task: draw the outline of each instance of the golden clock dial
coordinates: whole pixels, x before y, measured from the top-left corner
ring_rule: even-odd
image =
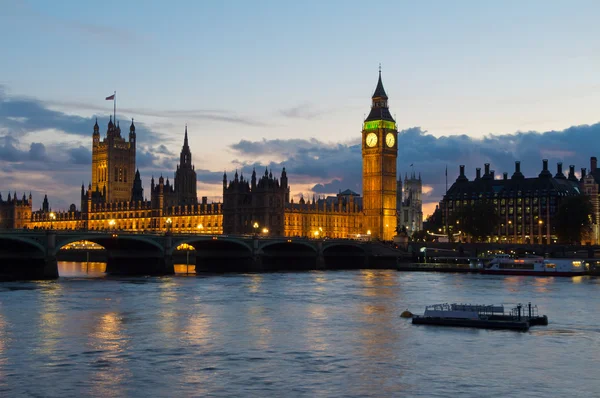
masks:
[[[369,133],[366,138],[365,143],[366,141],[367,146],[372,147],[374,147],[377,143],[378,139],[376,134],[374,133]]]
[[[395,142],[395,138],[393,133],[388,133],[386,136],[386,143],[388,147],[393,147],[393,146]]]

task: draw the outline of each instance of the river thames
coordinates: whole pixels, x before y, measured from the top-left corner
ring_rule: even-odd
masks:
[[[0,283],[0,396],[42,396],[47,397],[120,396],[299,396],[542,397],[592,397],[600,394],[600,277],[548,278],[429,273],[405,273],[383,270],[156,277],[105,278],[101,264],[59,263],[60,278],[56,281]],[[529,332],[497,331],[413,325],[398,315],[405,309],[421,314],[427,304],[454,302],[511,305],[530,301],[549,317],[549,326],[532,327]]]

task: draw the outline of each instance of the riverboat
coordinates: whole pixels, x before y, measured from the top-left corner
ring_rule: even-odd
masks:
[[[548,319],[546,315],[539,316],[537,306],[533,306],[529,302],[527,306],[519,304],[506,314],[502,305],[449,304],[437,304],[426,307],[424,315],[420,316],[416,315],[412,317],[412,324],[418,324],[444,326],[466,327],[496,329],[507,329],[523,331],[527,331],[531,326],[548,324]]]
[[[580,276],[589,273],[589,265],[585,260],[579,259],[545,259],[542,257],[513,258],[506,254],[502,254],[495,257],[481,268],[480,273],[485,274],[520,275],[547,276],[564,276],[568,277],[575,276]]]

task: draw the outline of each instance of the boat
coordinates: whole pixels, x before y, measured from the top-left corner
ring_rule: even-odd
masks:
[[[494,329],[508,329],[522,331],[527,331],[531,326],[548,324],[548,319],[546,315],[539,316],[537,306],[533,306],[529,302],[527,306],[519,304],[508,313],[505,313],[504,306],[500,305],[446,304],[427,305],[423,316],[416,315],[412,317],[412,324],[418,324],[444,326],[467,327]]]
[[[499,254],[486,264],[483,263],[479,273],[486,274],[519,275],[550,276],[566,276],[568,277],[585,275],[589,273],[589,265],[585,260],[579,259],[547,259],[535,256],[520,258],[514,258],[507,254]]]

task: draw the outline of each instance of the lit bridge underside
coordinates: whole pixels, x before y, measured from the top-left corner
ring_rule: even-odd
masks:
[[[106,254],[106,272],[112,274],[147,275],[166,275],[174,273],[173,257],[182,251],[176,250],[187,245],[193,247],[191,263],[196,263],[196,272],[256,272],[286,270],[365,268],[377,267],[383,258],[389,259],[384,267],[395,267],[395,260],[399,253],[391,249],[382,247],[377,243],[348,240],[317,240],[281,238],[264,238],[248,236],[201,236],[195,235],[104,233],[45,231],[14,231],[0,234],[0,279],[50,279],[58,277],[57,256],[62,247],[70,247],[73,242],[87,241],[103,247]]]

